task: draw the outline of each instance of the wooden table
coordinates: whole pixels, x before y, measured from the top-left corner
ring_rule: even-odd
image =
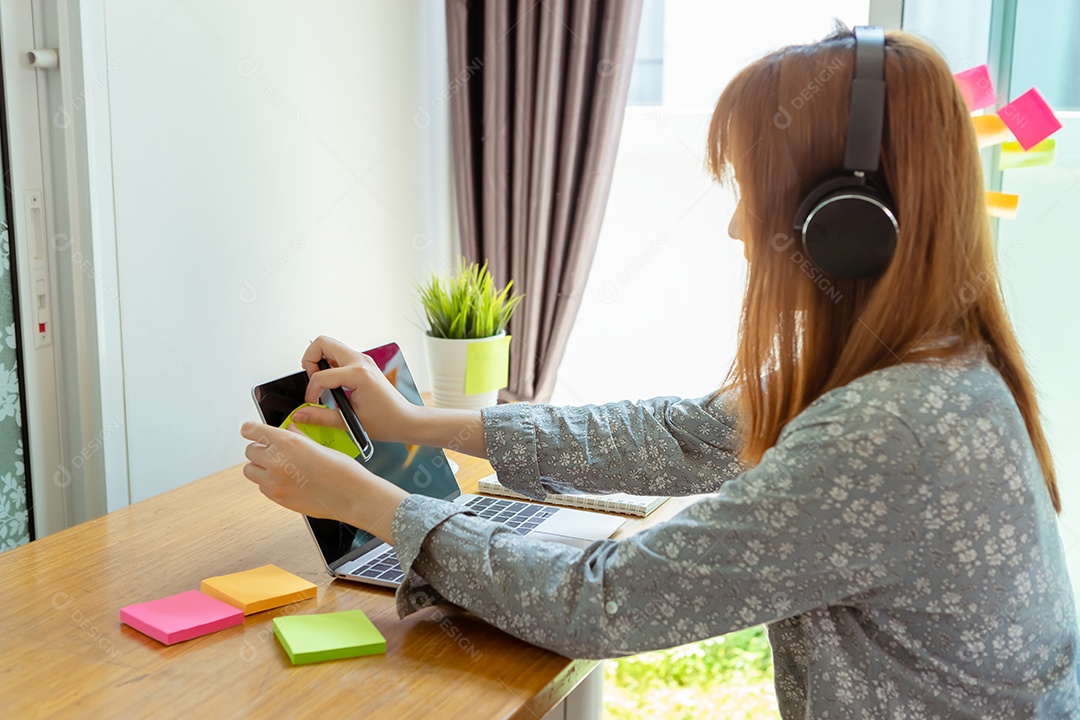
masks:
[[[0,555],[0,623],[4,644],[0,662],[0,693],[3,718],[86,717],[216,718],[338,716],[405,718],[540,718],[563,699],[597,664],[592,661],[574,661],[519,641],[469,614],[447,608],[430,608],[398,620],[391,590],[329,578],[301,517],[270,502],[242,474],[239,465]],[[245,624],[169,647],[119,623],[120,607],[200,587],[201,579],[265,565],[274,564],[318,584],[318,598],[246,617]],[[280,615],[348,610],[362,609],[387,639],[386,655],[292,667],[272,634],[271,619]],[[450,453],[461,466],[457,479],[465,492],[475,492],[477,479],[492,471],[486,461]],[[672,515],[686,503],[671,500],[650,516],[648,525]],[[647,521],[631,520],[616,535],[635,533]]]

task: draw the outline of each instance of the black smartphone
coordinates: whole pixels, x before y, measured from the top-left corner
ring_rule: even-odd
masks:
[[[374,449],[372,442],[360,422],[347,396],[341,387],[329,389],[331,394],[345,422],[348,431],[360,452],[360,456],[366,461],[371,459]],[[318,365],[321,370],[327,370],[331,367],[326,359],[321,358]]]
[[[308,383],[308,377],[305,371],[301,371],[257,386],[252,389],[253,398],[265,423],[279,428],[285,420],[304,400]],[[337,388],[329,391],[333,402],[324,404],[336,405],[346,424],[347,432],[360,453],[358,457],[366,462],[372,459],[374,451],[374,445],[360,423],[343,390]]]

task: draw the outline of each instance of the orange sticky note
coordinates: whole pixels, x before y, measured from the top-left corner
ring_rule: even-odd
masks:
[[[252,570],[208,578],[202,581],[200,591],[205,594],[229,604],[243,611],[247,615],[315,597],[317,592],[317,585],[273,565],[266,565]]]
[[[1013,219],[1017,216],[1019,195],[992,191],[986,191],[986,196],[988,211],[991,216],[1006,219]]]
[[[979,149],[993,146],[1010,140],[1012,136],[1003,120],[997,114],[987,114],[972,117],[975,128]]]

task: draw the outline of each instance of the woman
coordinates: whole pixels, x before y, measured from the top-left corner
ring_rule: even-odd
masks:
[[[784,717],[1058,717],[1078,714],[1076,617],[1054,511],[1060,510],[1054,474],[1031,383],[1001,299],[984,199],[979,155],[968,111],[944,61],[924,43],[904,33],[889,33],[886,45],[887,102],[881,177],[894,198],[900,232],[894,257],[879,278],[823,282],[786,238],[802,197],[842,164],[852,72],[853,35],[840,32],[816,44],[787,48],[753,63],[737,76],[718,99],[709,134],[708,161],[718,180],[733,179],[742,197],[730,232],[745,243],[749,272],[737,357],[724,391],[698,400],[668,398],[577,408],[513,405],[476,412],[413,407],[393,390],[371,360],[326,337],[315,341],[303,357],[312,402],[325,387],[350,387],[357,413],[376,439],[442,446],[489,458],[503,483],[537,498],[551,490],[710,495],[663,524],[624,540],[598,542],[583,550],[529,540],[440,500],[408,495],[345,457],[289,432],[249,422],[246,475],[281,505],[312,515],[334,514],[394,544],[407,577],[397,596],[402,616],[433,602],[454,602],[524,640],[572,657],[605,658],[673,646],[768,622],[780,706]],[[815,91],[780,123],[773,118],[810,88]],[[306,422],[341,422],[336,413],[309,411]],[[324,356],[336,367],[319,372],[315,363]],[[285,460],[309,482],[294,483]]]

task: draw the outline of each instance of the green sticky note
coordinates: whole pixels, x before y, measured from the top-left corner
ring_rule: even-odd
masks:
[[[386,640],[361,610],[351,610],[342,612],[276,617],[273,621],[273,633],[294,665],[307,664],[331,660],[386,653]]]
[[[360,453],[360,449],[356,446],[348,432],[343,429],[304,423],[295,423],[297,428],[306,435],[321,445],[344,453],[355,459]],[[306,403],[293,410],[281,425],[281,429],[286,429],[293,423],[292,417],[300,409],[310,407],[326,408],[328,406]]]
[[[1025,152],[1019,142],[1002,142],[999,165],[1000,170],[1035,167],[1052,165],[1055,157],[1056,141],[1052,139],[1046,139]]]
[[[511,337],[507,335],[500,338],[478,343],[470,343],[467,349],[465,387],[465,395],[473,395],[500,389],[508,385],[509,363],[509,355],[508,350]]]

